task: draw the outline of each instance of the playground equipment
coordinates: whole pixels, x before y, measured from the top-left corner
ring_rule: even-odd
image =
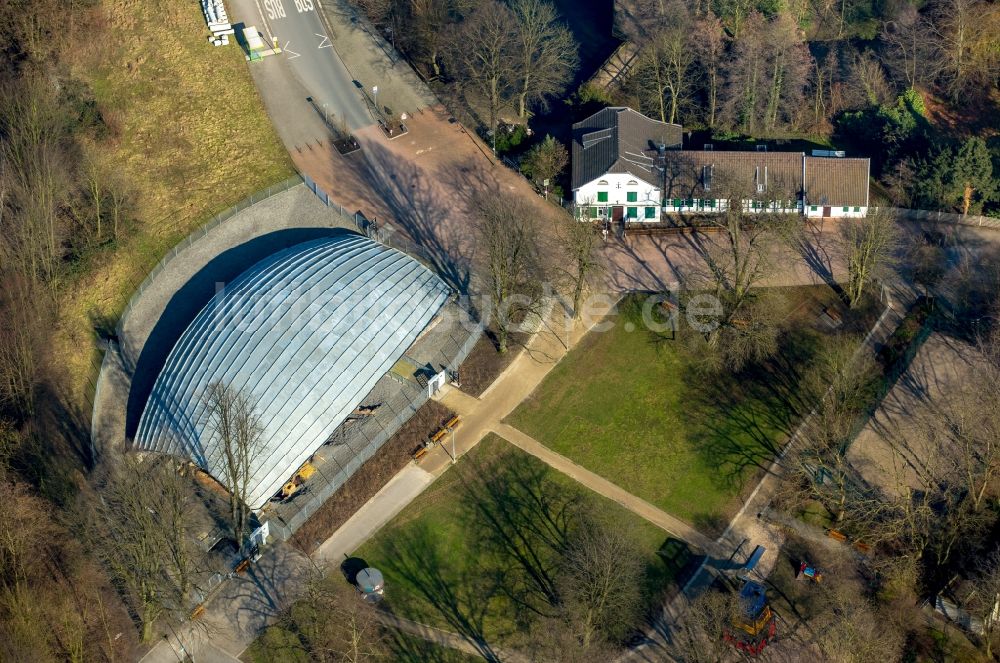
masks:
[[[760,653],[776,636],[776,619],[767,600],[765,586],[753,581],[746,581],[739,592],[739,612],[733,619],[731,623],[723,627],[723,638],[740,651],[753,656]]]
[[[799,572],[799,577],[803,577],[817,583],[821,582],[823,577],[821,572],[816,567],[805,560],[803,560],[800,565]]]

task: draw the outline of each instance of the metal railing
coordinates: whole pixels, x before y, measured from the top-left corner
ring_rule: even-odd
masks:
[[[900,216],[911,220],[960,225],[1000,230],[1000,218],[995,218],[976,215],[966,215],[936,211],[920,210],[905,208],[887,208]]]
[[[188,235],[165,254],[149,272],[132,293],[124,308],[116,326],[116,334],[121,337],[122,331],[134,304],[145,290],[176,256],[196,241],[204,237],[217,227],[240,212],[266,199],[302,184],[304,180],[302,176],[296,175],[256,193],[214,216],[210,220]]]
[[[365,235],[389,244],[392,235],[391,245],[417,259],[436,272],[440,271],[444,257],[432,255],[428,250],[414,243],[390,226],[379,228],[358,212],[350,213],[324,191],[309,176],[297,175],[256,193],[216,215],[169,250],[132,291],[115,326],[120,342],[122,360],[128,364],[132,361],[122,332],[134,307],[144,292],[179,254],[239,213],[271,197],[303,184],[329,208],[336,211],[347,224]],[[296,530],[366,461],[429,399],[426,389],[398,389],[396,398],[387,398],[383,416],[363,422],[351,431],[354,444],[350,448],[350,454],[341,458],[332,457],[316,481],[311,481],[312,489],[295,513],[275,524],[276,535],[287,539]],[[458,338],[451,334],[433,354],[449,372],[454,372],[471,351],[482,334],[481,328],[476,328]],[[88,395],[90,399],[91,427],[95,424],[97,407],[100,397],[100,376],[107,367],[109,352],[104,352],[102,356],[95,356],[88,385]]]
[[[349,423],[342,423],[331,437],[331,442],[319,449],[313,463],[316,470],[306,484],[308,492],[292,499],[291,504],[272,506],[266,517],[275,536],[286,541],[366,462],[429,400],[429,390],[386,373],[361,403],[380,403],[374,415]],[[433,358],[443,360],[439,363],[450,373],[454,372],[470,353],[482,334],[481,327],[456,335],[452,332],[433,350]]]

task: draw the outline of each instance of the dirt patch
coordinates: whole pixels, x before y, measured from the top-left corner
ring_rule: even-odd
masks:
[[[510,333],[508,340],[508,351],[503,354],[499,354],[495,334],[488,329],[481,337],[459,369],[459,374],[462,391],[478,397],[490,386],[518,355],[521,349],[527,341],[529,335],[525,333]]]
[[[435,401],[427,401],[410,419],[317,510],[290,539],[290,543],[309,555],[339,528],[362,506],[366,503],[404,467],[412,460],[412,452],[453,415],[447,408]]]
[[[972,345],[935,332],[925,342],[910,365],[883,400],[875,414],[852,444],[847,458],[869,483],[880,487],[887,492],[899,495],[910,489],[926,489],[925,478],[943,471],[941,465],[947,461],[947,450],[939,447],[937,442],[923,434],[925,417],[932,417],[943,408],[947,408],[950,399],[965,397],[960,388],[975,363],[981,359]]]

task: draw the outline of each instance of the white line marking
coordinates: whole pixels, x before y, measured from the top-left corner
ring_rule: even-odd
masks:
[[[264,13],[262,9],[258,0],[254,0],[258,13],[262,20],[265,26],[265,29],[270,39],[270,45],[273,47],[275,43],[275,39],[268,22],[267,18],[265,18]]]
[[[286,43],[283,49],[286,52],[291,54],[288,59],[294,59],[299,57],[302,55],[290,50],[288,47],[290,43],[291,42],[286,42]]]
[[[329,48],[333,45],[329,41],[329,37],[318,33],[314,33],[316,36],[321,37],[322,41],[318,48],[322,49],[323,48]]]

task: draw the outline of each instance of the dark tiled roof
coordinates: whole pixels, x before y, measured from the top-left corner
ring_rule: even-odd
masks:
[[[681,151],[668,154],[666,173],[666,198],[727,198],[734,195],[747,199],[757,197],[794,200],[801,194],[803,181],[802,165],[803,153],[797,152],[709,151]],[[709,192],[706,196],[706,183]]]
[[[572,189],[577,188],[608,173],[628,173],[655,186],[660,186],[660,178],[655,166],[657,144],[662,143],[669,150],[679,148],[682,142],[682,127],[650,119],[631,109],[623,107],[608,107],[573,126],[572,159]]]
[[[869,190],[869,158],[848,158],[814,157],[806,156],[805,161],[805,188],[807,204],[818,205],[868,206]]]

